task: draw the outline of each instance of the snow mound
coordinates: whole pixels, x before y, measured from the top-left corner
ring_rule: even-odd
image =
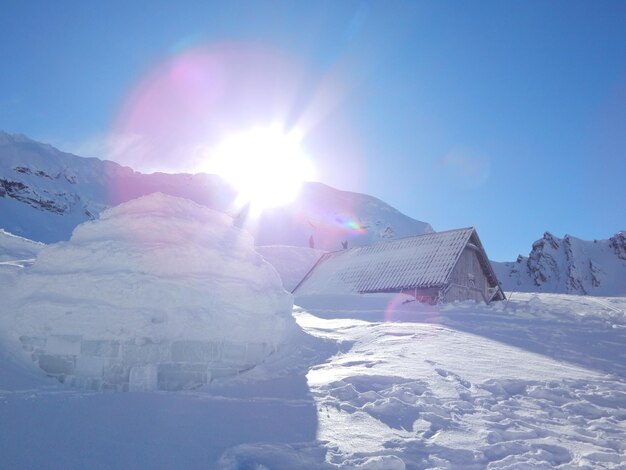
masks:
[[[70,241],[49,245],[42,249],[35,263],[19,273],[10,305],[14,335],[42,370],[62,380],[95,389],[108,388],[121,390],[184,389],[200,386],[214,379],[234,376],[257,365],[291,339],[297,328],[291,314],[293,299],[283,288],[278,274],[254,249],[252,236],[234,226],[231,217],[186,200],[160,194],[152,194],[104,211],[99,220],[83,223],[75,229]]]
[[[278,272],[281,277],[285,289],[289,291],[293,290],[325,252],[325,251],[312,248],[292,246],[273,245],[275,246],[262,246],[255,248]]]

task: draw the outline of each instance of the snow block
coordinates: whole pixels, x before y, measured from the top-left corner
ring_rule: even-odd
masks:
[[[238,369],[234,368],[222,367],[212,367],[209,372],[211,380],[218,379],[222,379],[235,376],[239,373]]]
[[[103,388],[116,389],[120,389],[124,384],[128,384],[129,380],[129,368],[124,366],[123,364],[113,363],[114,364],[109,364],[104,367],[102,375],[103,383]]]
[[[71,356],[51,355],[45,354],[40,356],[39,357],[39,366],[47,373],[53,375],[68,375],[73,373],[75,366],[75,358]]]
[[[35,351],[41,351],[45,348],[46,342],[46,338],[44,337],[20,336],[19,340],[22,344],[22,346],[25,350],[30,352]]]
[[[206,364],[171,363],[166,363],[158,365],[158,389],[163,390],[168,390],[172,391],[197,388],[207,383],[211,377]]]
[[[82,336],[76,335],[50,335],[47,339],[47,341],[45,349],[48,354],[57,355],[79,355],[81,351],[81,346]]]
[[[115,341],[99,340],[83,340],[81,344],[81,355],[85,355],[97,357],[102,357],[113,358],[118,357],[120,347],[119,342]]]
[[[88,390],[97,391],[102,388],[102,382],[100,379],[96,378],[80,376],[75,376],[68,382],[71,386],[82,388]]]
[[[121,358],[124,363],[129,364],[141,364],[167,362],[171,360],[170,348],[169,344],[147,342],[144,344],[126,343],[122,345],[122,351]]]
[[[256,364],[262,361],[268,354],[268,345],[265,343],[248,343],[246,348],[245,361],[246,364]]]
[[[153,364],[146,364],[148,365],[135,366],[130,369],[129,380],[129,391],[153,391],[157,389],[157,367]]]
[[[221,349],[221,353],[220,362],[226,365],[241,365],[245,364],[246,354],[246,344],[242,344],[231,342],[223,342]]]
[[[171,358],[173,362],[210,362],[218,359],[219,349],[218,344],[213,342],[191,341],[176,341],[172,343]]]
[[[78,356],[76,359],[75,374],[83,376],[100,377],[102,376],[105,364],[105,359],[101,357],[82,356]]]

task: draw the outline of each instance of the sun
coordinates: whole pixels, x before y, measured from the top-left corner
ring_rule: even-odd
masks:
[[[300,144],[300,137],[296,132],[284,133],[279,126],[256,128],[244,133],[234,134],[223,140],[214,151],[207,166],[207,170],[217,174],[233,185],[238,193],[238,205],[249,204],[253,210],[258,211],[271,207],[287,204],[296,198],[303,182],[313,177],[312,165],[302,150]]]

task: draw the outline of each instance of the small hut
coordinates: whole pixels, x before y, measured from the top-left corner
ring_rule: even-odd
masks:
[[[471,299],[488,303],[494,300],[503,300],[505,297],[475,229],[475,227],[432,233],[324,254],[292,292],[296,295],[347,293],[372,293],[395,292],[413,295],[420,301],[431,303]]]

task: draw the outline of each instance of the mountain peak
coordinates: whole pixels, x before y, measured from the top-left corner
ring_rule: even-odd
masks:
[[[18,133],[14,134],[8,133],[0,129],[0,143],[8,143],[31,142],[35,142],[23,134]]]

